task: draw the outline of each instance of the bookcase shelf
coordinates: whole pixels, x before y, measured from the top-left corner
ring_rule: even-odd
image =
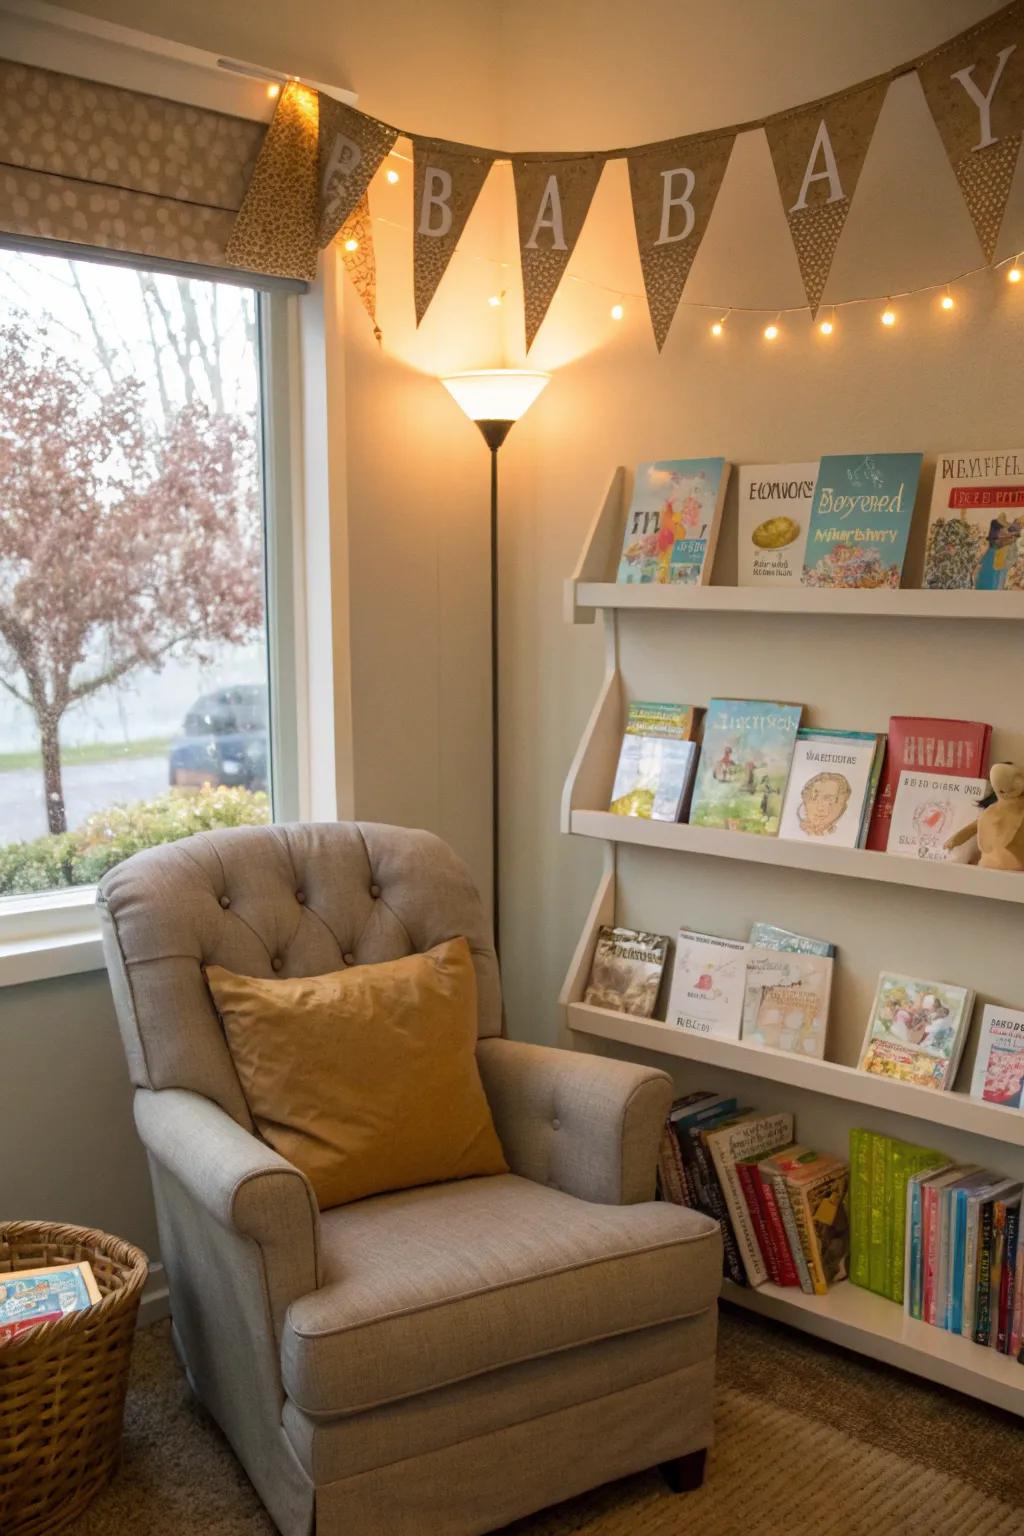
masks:
[[[720,586],[691,587],[667,585],[571,580],[569,600],[576,609],[629,609],[699,613],[746,614],[915,619],[941,621],[968,619],[988,622],[1024,619],[1024,592],[943,591],[887,588],[860,590],[797,588],[785,589]]]
[[[753,1290],[725,1281],[722,1294],[729,1302],[939,1383],[971,1395],[1010,1412],[1024,1414],[1024,1366],[1011,1357],[908,1317],[900,1305],[845,1281],[837,1285],[825,1296],[811,1296],[793,1288],[781,1288],[769,1283]]]
[[[1008,902],[1024,903],[1024,874],[980,869],[975,866],[907,859],[865,850],[823,846],[747,833],[621,816],[605,811],[570,809],[569,829],[572,833],[617,843],[658,848],[786,868]]]
[[[1024,1111],[988,1104],[956,1091],[942,1092],[863,1072],[857,1068],[733,1040],[689,1034],[661,1021],[642,1019],[579,1002],[568,1003],[568,1025],[573,1034],[583,1034],[788,1085],[863,1106],[886,1110],[1017,1147],[1024,1147]]]

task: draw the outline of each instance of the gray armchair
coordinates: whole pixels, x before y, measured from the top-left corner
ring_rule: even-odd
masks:
[[[663,1072],[503,1039],[498,969],[477,893],[452,852],[432,835],[368,823],[229,829],[141,853],[108,874],[99,893],[106,957],[133,1084],[137,1125],[150,1160],[176,1345],[194,1390],[219,1422],[283,1536],[471,1536],[638,1469],[665,1463],[677,1487],[696,1485],[709,1441],[721,1238],[714,1222],[653,1199],[656,1146],[672,1088]],[[470,941],[479,982],[479,1068],[512,1173],[390,1193],[320,1213],[307,1178],[257,1137],[201,973],[205,961],[253,976],[316,974],[422,951],[461,933]]]

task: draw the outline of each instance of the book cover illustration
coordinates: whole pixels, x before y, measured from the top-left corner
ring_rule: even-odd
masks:
[[[0,1276],[0,1342],[38,1324],[54,1320],[89,1306],[101,1299],[90,1264],[83,1262],[60,1267],[15,1271]]]
[[[634,701],[630,704],[609,808],[613,814],[676,822],[691,783],[697,760],[697,745],[692,739],[697,715],[691,706]]]
[[[887,846],[891,817],[900,774],[904,770],[940,772],[950,776],[982,776],[986,771],[991,728],[987,723],[960,720],[896,716],[890,718],[884,766],[864,846],[877,851],[884,851]]]
[[[738,521],[739,533],[738,586],[800,586],[812,500],[818,471],[818,461],[790,464],[743,465],[739,467]]]
[[[790,1180],[791,1199],[802,1203],[806,1211],[806,1225],[812,1261],[810,1265],[815,1294],[826,1294],[831,1285],[846,1278],[848,1270],[849,1240],[848,1168],[838,1160],[828,1159],[831,1165],[812,1178],[799,1177]]]
[[[668,949],[668,938],[660,935],[616,927],[602,926],[599,931],[589,980],[583,999],[585,1003],[643,1018],[651,1018],[655,1008]]]
[[[803,585],[825,588],[899,588],[922,460],[920,453],[900,454],[884,453],[873,455],[832,455],[822,457],[814,494],[802,576]]]
[[[832,974],[832,959],[815,954],[751,948],[749,953],[741,1038],[759,1046],[798,1053],[820,1059],[824,1057]]]
[[[803,706],[771,702],[712,699],[708,708],[690,815],[690,824],[776,836]]]
[[[881,973],[859,1065],[860,1069],[933,1089],[951,1089],[964,1042],[974,995],[969,989],[885,972]]]
[[[836,732],[804,728],[798,732],[779,830],[779,837],[853,849],[859,845],[866,801],[880,742],[876,732]]]
[[[1014,1108],[1024,1107],[1024,1012],[987,1003],[983,1009],[970,1091],[972,1097]]]
[[[710,580],[730,466],[722,457],[649,462],[638,466],[617,575],[618,582],[702,585]]]
[[[672,1026],[690,1033],[734,1039],[740,1039],[746,977],[747,944],[740,941],[680,929],[676,944],[676,952],[666,1022]]]
[[[938,455],[928,526],[923,587],[933,589],[1024,590],[1024,450],[969,453],[946,453]]]
[[[946,848],[945,843],[953,834],[977,820],[979,804],[988,791],[988,781],[983,778],[918,772],[904,769],[899,777],[890,820],[887,850],[892,855],[941,862],[953,861],[954,852]]]
[[[765,949],[773,949],[790,952],[834,956],[836,947],[831,942],[799,934],[772,924],[757,921],[752,924],[749,937],[750,944]]]

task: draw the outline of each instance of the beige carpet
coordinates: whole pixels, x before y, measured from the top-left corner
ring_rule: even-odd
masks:
[[[515,1524],[504,1536],[562,1536],[583,1531],[599,1536],[912,1536],[1024,1536],[1024,1430],[1016,1420],[733,1310],[723,1314],[717,1405],[717,1437],[705,1486],[695,1494],[672,1496],[655,1472],[639,1475]],[[273,1528],[219,1432],[191,1398],[171,1349],[166,1324],[139,1334],[128,1411],[122,1472],[76,1528],[77,1536],[273,1536]]]

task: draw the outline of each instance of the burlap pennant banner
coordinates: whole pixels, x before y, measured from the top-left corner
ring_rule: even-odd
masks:
[[[711,138],[686,137],[627,155],[634,220],[647,301],[658,352],[664,345],[694,259],[709,222],[736,136],[733,132]]]
[[[372,224],[368,196],[365,192],[356,208],[343,225],[338,237],[346,270],[372,323],[375,336],[380,341],[381,334],[376,318],[376,306],[377,286]]]
[[[469,150],[454,151],[446,142],[413,137],[414,221],[414,297],[417,326],[421,321],[446,270],[495,158],[494,152]]]
[[[1024,7],[1016,5],[940,50],[918,66],[918,75],[927,101],[963,195],[986,260],[993,261],[1006,203],[1014,176],[1024,121]]]
[[[319,214],[318,240],[321,247],[326,247],[354,212],[366,192],[371,180],[398,137],[397,130],[333,98],[319,94],[318,160]]]
[[[289,82],[282,92],[264,138],[251,179],[225,248],[225,263],[259,273],[311,281],[315,280],[318,254],[317,146],[318,120],[317,92],[296,82]]]
[[[786,215],[812,317],[816,315],[865,158],[888,87],[888,81],[875,82],[858,91],[767,124],[765,130]]]
[[[602,154],[577,158],[545,160],[513,157],[513,164],[524,297],[526,346],[529,350],[565,271],[585,221],[606,157]]]

